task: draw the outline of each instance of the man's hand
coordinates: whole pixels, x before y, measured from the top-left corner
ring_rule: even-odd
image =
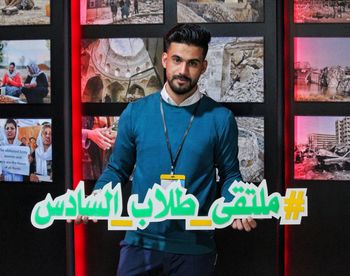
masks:
[[[241,231],[244,230],[247,232],[249,232],[257,227],[257,223],[256,222],[253,218],[249,217],[247,218],[241,219],[237,219],[233,221],[232,226],[233,229]]]
[[[74,220],[76,224],[78,225],[82,223],[85,224],[87,224],[89,220],[90,219],[86,216],[84,216],[78,215],[75,220]],[[71,219],[67,220],[67,223],[71,223],[73,220],[69,220]],[[93,220],[91,220],[95,223],[99,222],[95,219]]]

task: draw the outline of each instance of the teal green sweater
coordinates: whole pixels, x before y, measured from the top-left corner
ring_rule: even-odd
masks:
[[[206,95],[201,99],[192,125],[184,144],[176,165],[175,174],[182,174],[186,176],[185,188],[199,200],[199,215],[207,215],[209,209],[217,194],[217,185],[215,175],[215,169],[217,166],[222,184],[221,194],[228,200],[233,197],[227,190],[234,180],[241,180],[237,156],[238,152],[237,141],[237,126],[231,111],[217,103]],[[113,185],[126,183],[135,166],[132,184],[132,194],[138,194],[140,202],[143,201],[148,189],[152,187],[154,183],[160,183],[160,174],[170,174],[171,161],[167,148],[160,110],[160,93],[156,93],[129,104],[121,116],[119,123],[117,139],[108,166],[95,185],[95,189],[101,188],[107,183],[112,181]],[[213,231],[197,231],[193,230],[185,231],[185,222],[180,220],[151,223],[145,230],[128,231],[125,239],[129,244],[169,252],[181,254],[204,254],[215,250]],[[182,107],[175,106],[162,102],[173,156],[175,155],[187,127],[196,104]]]

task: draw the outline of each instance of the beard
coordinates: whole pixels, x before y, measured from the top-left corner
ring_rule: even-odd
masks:
[[[192,79],[182,75],[176,75],[172,77],[172,78],[168,83],[173,92],[179,95],[182,95],[187,93],[191,91],[197,84],[197,81],[199,80],[192,80]],[[187,83],[180,86],[175,83],[175,79],[176,80],[186,81]]]

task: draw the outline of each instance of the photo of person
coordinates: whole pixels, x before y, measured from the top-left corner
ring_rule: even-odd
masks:
[[[11,182],[52,182],[52,134],[51,119],[22,119],[9,118],[5,119],[0,119],[0,181]]]
[[[211,0],[207,1],[185,0],[177,0],[177,21],[180,23],[207,23],[230,22],[263,22],[264,18],[264,0]]]
[[[350,54],[349,50],[350,44],[350,38],[345,37],[331,38],[307,37],[295,37],[294,42],[294,97],[296,101],[331,102],[350,102]]]
[[[0,25],[45,25],[50,24],[50,0],[0,0]]]
[[[81,92],[82,102],[100,103],[121,102],[125,103],[130,102],[151,94],[161,89],[164,80],[163,69],[161,63],[161,56],[163,49],[163,40],[159,38],[112,38],[108,39],[82,40],[81,55]]]
[[[82,25],[90,25],[125,24],[159,24],[163,23],[163,19],[164,9],[163,0],[155,0],[151,1],[145,0],[105,0],[101,1],[97,0],[82,0],[80,3],[80,17]]]
[[[12,40],[10,41],[0,41],[0,84],[1,88],[0,103],[12,103],[10,104],[20,103],[39,104],[51,102],[51,87],[50,44],[50,40]]]
[[[119,117],[85,116],[82,119],[82,144],[83,156],[82,160],[83,176],[83,180],[96,180],[100,176],[106,165],[112,152],[112,147],[114,144],[117,132]]]

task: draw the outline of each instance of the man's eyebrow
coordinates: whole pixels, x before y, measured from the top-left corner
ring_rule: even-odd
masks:
[[[180,58],[178,59],[183,60],[187,62],[193,62],[193,61],[197,62],[201,62],[201,60],[196,58],[187,60],[182,58],[182,57],[175,54],[170,57],[175,58]]]

